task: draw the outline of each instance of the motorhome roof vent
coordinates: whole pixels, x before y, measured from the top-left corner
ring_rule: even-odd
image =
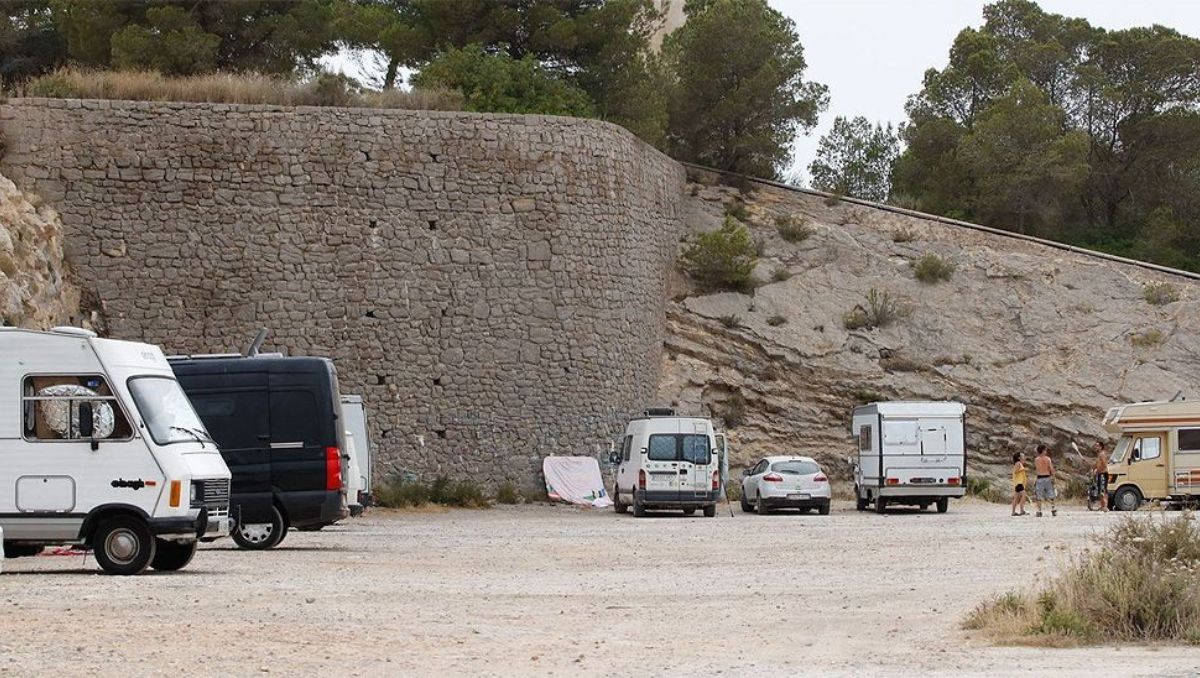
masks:
[[[672,408],[649,408],[645,410],[645,416],[650,417],[666,417],[675,416],[675,410]]]
[[[96,338],[98,335],[94,332],[90,330],[82,328],[70,326],[58,326],[51,329],[52,333],[89,338]]]

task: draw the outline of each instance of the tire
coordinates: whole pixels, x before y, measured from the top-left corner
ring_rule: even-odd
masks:
[[[240,548],[248,550],[265,550],[275,547],[286,536],[286,526],[277,507],[272,506],[270,523],[240,524],[235,525],[231,536]]]
[[[926,502],[927,503],[923,503],[919,504],[919,508],[921,511],[928,510],[930,504]]]
[[[1142,498],[1140,493],[1135,487],[1126,486],[1118,490],[1114,496],[1114,508],[1121,511],[1136,511],[1140,506],[1142,502]]]
[[[949,503],[947,497],[942,497],[936,501],[936,509],[937,513],[943,514],[947,512]]]
[[[755,506],[755,510],[758,515],[767,515],[770,511],[760,494],[756,499]]]
[[[613,500],[614,512],[621,514],[627,513],[628,509],[628,505],[622,503],[619,493],[619,486],[614,485]]]
[[[716,504],[710,504],[703,507],[703,513],[704,517],[711,518],[715,517],[717,508]]]
[[[645,517],[646,511],[644,506],[637,496],[635,491],[634,497],[633,508],[633,515],[636,517]]]
[[[869,505],[869,503],[867,499],[861,495],[859,488],[855,485],[856,505],[856,511],[866,511]]]
[[[192,541],[184,544],[160,539],[156,539],[156,553],[150,564],[152,568],[158,571],[179,571],[188,565],[197,551],[198,541]]]
[[[317,525],[315,526],[297,527],[296,530],[303,532],[317,532],[322,530],[326,525]]]
[[[102,522],[93,536],[92,543],[95,558],[102,569],[109,574],[125,576],[140,574],[148,567],[156,555],[156,541],[144,520],[130,516],[115,516]]]
[[[826,516],[830,514],[830,502],[824,502],[818,506],[818,511],[819,515]]]
[[[887,501],[883,496],[878,496],[875,500],[875,504],[874,509],[877,514],[885,514],[887,505]]]
[[[691,516],[695,514],[696,510],[695,508],[686,508],[688,509],[683,509],[683,514],[686,516]]]
[[[742,512],[746,513],[750,513],[754,511],[754,507],[748,502],[745,494],[744,493],[740,496],[739,501]]]
[[[10,542],[5,542],[3,548],[3,556],[10,559],[15,558],[36,556],[44,550],[43,546],[37,545],[17,544]]]

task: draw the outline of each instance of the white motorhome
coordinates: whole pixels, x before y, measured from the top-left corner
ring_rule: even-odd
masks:
[[[964,497],[966,480],[965,428],[965,405],[953,402],[879,402],[854,408],[851,431],[857,443],[858,453],[853,465],[857,509],[861,511],[874,504],[876,512],[883,513],[888,505],[915,505],[925,510],[932,503],[940,514],[947,510],[949,498]]]
[[[0,327],[0,449],[5,463],[0,467],[0,525],[3,529],[5,553],[11,556],[38,554],[46,544],[72,544],[91,548],[100,566],[109,573],[125,575],[141,573],[147,566],[160,570],[178,570],[189,564],[199,542],[228,536],[230,473],[158,346],[97,338],[94,333],[76,328],[60,328],[47,332]]]
[[[612,498],[616,512],[623,513],[631,506],[635,516],[643,516],[648,509],[682,509],[688,516],[701,508],[706,517],[715,517],[716,505],[722,496],[723,480],[721,461],[725,456],[725,437],[716,433],[710,419],[678,416],[671,409],[650,409],[643,417],[630,421],[619,444],[614,444],[609,460],[618,466]]]
[[[348,444],[350,457],[348,475],[346,483],[347,497],[352,515],[360,515],[364,508],[372,505],[371,482],[372,450],[367,424],[367,416],[362,396],[356,395],[342,395],[341,400],[345,427],[353,444]]]

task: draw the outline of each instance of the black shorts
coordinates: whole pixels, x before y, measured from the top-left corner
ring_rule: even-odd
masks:
[[[1019,493],[1025,491],[1025,487],[1024,484],[1016,484],[1014,488],[1014,492]]]

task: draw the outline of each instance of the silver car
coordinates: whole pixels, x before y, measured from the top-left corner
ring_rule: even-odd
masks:
[[[821,515],[828,515],[830,509],[831,487],[828,478],[816,461],[809,457],[793,456],[771,456],[763,458],[743,473],[742,482],[741,508],[745,512],[754,511],[761,515],[780,508],[799,508],[802,512],[816,508]]]

